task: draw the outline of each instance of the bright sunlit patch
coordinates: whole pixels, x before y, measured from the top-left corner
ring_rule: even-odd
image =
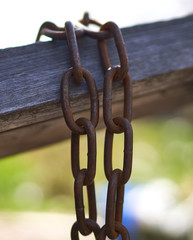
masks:
[[[138,142],[134,143],[134,157],[139,158],[146,159],[144,160],[148,159],[148,161],[156,161],[159,157],[158,153],[154,146],[151,144],[147,142]]]
[[[42,202],[44,197],[42,189],[36,184],[32,182],[24,182],[17,187],[14,194],[14,199],[16,204],[21,207],[36,208],[40,206]]]
[[[177,117],[167,120],[162,129],[163,134],[166,139],[171,140],[171,141],[175,139],[179,139],[181,141],[186,137],[189,132],[191,128],[191,124],[188,120],[188,119]],[[169,133],[171,134],[168,134]]]

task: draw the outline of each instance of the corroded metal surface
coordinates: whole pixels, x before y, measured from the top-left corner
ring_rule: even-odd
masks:
[[[74,224],[71,231],[71,238],[75,240],[79,239],[78,232],[85,236],[93,232],[96,238],[101,240],[107,238],[116,239],[120,234],[123,240],[130,239],[128,230],[122,225],[122,221],[124,193],[124,186],[130,178],[132,167],[133,133],[131,123],[131,105],[132,100],[131,81],[130,76],[128,72],[129,68],[129,63],[125,45],[120,29],[115,23],[109,22],[103,25],[96,21],[89,18],[88,12],[84,16],[80,22],[85,26],[79,29],[73,26],[71,22],[65,22],[65,28],[59,28],[52,23],[47,22],[42,25],[38,34],[37,41],[43,34],[54,39],[67,39],[72,65],[72,67],[64,73],[61,83],[61,96],[62,108],[65,120],[72,133],[71,138],[71,162],[73,175],[75,179],[74,187],[76,216],[77,221]],[[99,115],[99,107],[98,96],[95,82],[92,76],[88,70],[82,68],[79,53],[77,42],[77,38],[83,35],[83,33],[97,40],[102,63],[105,75],[104,79],[103,102],[103,115],[106,128],[104,159],[104,165],[106,177],[109,182],[108,187],[106,210],[106,219],[105,224],[101,229],[97,223],[97,214],[94,181],[96,170],[96,127],[98,123]],[[70,100],[69,87],[72,76],[77,84],[81,84],[84,78],[90,94],[90,119],[81,118],[74,120],[70,104]],[[112,118],[112,86],[114,81],[123,82],[124,92],[124,102],[123,117]],[[119,169],[113,169],[112,157],[113,141],[113,136],[124,132],[124,151],[123,170]],[[79,154],[79,149],[80,145],[79,140],[82,134],[87,135],[88,142],[87,169],[80,169]],[[109,58],[105,39],[113,36],[120,60],[120,66],[112,66]],[[87,188],[89,212],[89,218],[85,219],[85,213],[83,195],[83,185]],[[87,27],[90,23],[100,27],[99,32],[93,32]]]

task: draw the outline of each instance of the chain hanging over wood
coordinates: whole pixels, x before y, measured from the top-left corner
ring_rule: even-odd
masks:
[[[74,186],[75,202],[76,214],[77,222],[75,222],[72,228],[71,237],[73,239],[78,239],[78,231],[85,236],[89,235],[93,231],[98,232],[100,228],[96,222],[97,216],[96,203],[94,181],[96,169],[96,131],[95,129],[98,122],[99,114],[99,104],[98,95],[95,82],[92,76],[89,71],[81,67],[81,65],[77,43],[74,28],[71,22],[66,22],[65,27],[66,34],[72,62],[73,67],[65,72],[62,79],[61,84],[61,90],[62,108],[66,122],[68,126],[72,131],[71,140],[71,157],[72,171],[75,179]],[[74,121],[69,101],[69,85],[72,74],[77,83],[81,83],[84,77],[88,87],[90,93],[91,107],[91,113],[90,120],[85,118],[80,118]],[[79,139],[81,134],[86,134],[88,141],[88,158],[87,169],[80,169],[79,156]],[[89,219],[86,219],[85,216],[83,196],[83,186],[86,186],[87,190],[88,197],[89,213]]]
[[[106,221],[98,238],[100,240],[105,239],[105,235],[112,239],[116,239],[121,233],[122,239],[130,239],[128,231],[122,224],[122,217],[124,194],[124,186],[129,179],[131,174],[132,164],[133,139],[133,135],[131,123],[131,104],[132,98],[131,87],[132,83],[128,72],[129,68],[129,64],[126,49],[120,29],[114,22],[108,22],[101,27],[101,30],[109,31],[113,36],[120,60],[120,66],[112,66],[109,57],[105,40],[99,40],[99,49],[105,73],[103,95],[103,111],[104,121],[106,125],[105,147],[104,152],[104,159],[105,175],[109,182],[108,187],[106,210]],[[123,81],[124,89],[124,106],[123,117],[112,118],[112,87],[113,81]],[[113,137],[117,133],[124,133],[124,153],[123,170],[112,168],[112,159]]]
[[[37,37],[38,42],[42,34],[55,39],[67,39],[72,65],[72,67],[64,73],[61,83],[61,100],[63,113],[66,123],[72,132],[71,139],[71,162],[73,175],[75,179],[74,185],[76,216],[77,220],[74,224],[71,231],[71,240],[79,240],[78,232],[85,236],[93,232],[97,240],[104,240],[107,235],[109,239],[116,239],[120,234],[123,240],[129,240],[130,238],[128,230],[122,223],[123,206],[124,196],[124,187],[130,177],[132,168],[133,134],[131,123],[132,89],[132,85],[130,76],[128,72],[129,68],[129,62],[122,34],[118,26],[114,22],[109,22],[103,25],[97,21],[90,19],[88,13],[85,13],[83,18],[80,22],[80,27],[74,27],[71,22],[66,22],[64,28],[58,28],[54,23],[46,22],[41,26]],[[99,117],[99,104],[98,95],[95,82],[92,76],[88,70],[82,68],[79,53],[77,42],[77,38],[81,37],[84,35],[97,39],[102,63],[105,75],[104,78],[103,101],[103,113],[106,130],[104,152],[104,168],[106,177],[108,181],[108,189],[106,207],[106,217],[105,224],[101,229],[96,222],[97,218],[94,181],[96,169],[96,128]],[[77,84],[81,84],[84,78],[90,94],[91,108],[90,119],[81,118],[74,120],[70,105],[70,97],[69,88],[70,82],[72,75]],[[112,118],[112,87],[114,81],[123,82],[124,92],[124,102],[123,117]],[[124,132],[124,149],[123,170],[119,169],[113,169],[112,157],[113,141],[114,134],[119,134]],[[80,169],[79,154],[79,145],[80,135],[87,135],[88,146],[87,169]],[[107,46],[105,40],[109,38],[113,38],[117,49],[120,61],[120,66],[112,66],[108,54]],[[85,218],[83,195],[83,185],[87,188],[89,212],[89,219]],[[90,24],[97,25],[101,29],[97,32],[91,31],[88,26]]]

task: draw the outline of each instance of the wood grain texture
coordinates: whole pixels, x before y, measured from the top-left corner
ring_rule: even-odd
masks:
[[[3,157],[14,154],[29,150],[38,148],[43,146],[61,141],[70,137],[71,133],[65,123],[63,117],[58,118],[38,123],[4,132],[0,133],[0,157]],[[193,101],[193,82],[191,85],[187,85],[183,87],[177,87],[174,89],[172,88],[167,91],[155,92],[150,95],[143,96],[135,99],[133,105],[134,110],[133,113],[133,117],[137,118],[149,115],[157,116],[155,115],[157,114],[169,112],[170,114],[180,107]],[[122,102],[118,102],[113,105],[113,114],[119,116],[122,112]],[[102,114],[102,109],[100,109],[100,116],[99,123],[97,129],[103,128],[104,124]],[[79,114],[75,114],[75,118],[82,116],[89,117],[89,111],[85,111]]]
[[[62,113],[60,103],[60,82],[63,74],[71,65],[66,41],[51,41],[49,42],[41,42],[26,46],[0,50],[0,153],[0,157],[34,148],[55,142],[70,136],[62,118]],[[122,29],[123,34],[130,62],[130,73],[133,81],[134,117],[138,117],[167,111],[179,106],[193,101],[193,30],[193,15],[188,17],[171,21],[148,24]],[[102,93],[104,77],[100,61],[96,40],[84,37],[78,40],[82,65],[91,72],[95,79],[100,98],[100,106],[102,106]],[[90,106],[86,84],[76,85],[72,80],[71,85],[71,105],[74,113],[78,116],[86,114]],[[122,86],[119,84],[115,84],[113,90],[113,103],[116,105],[122,102],[123,96]],[[108,40],[108,48],[112,64],[119,64],[117,53],[114,44],[113,40]],[[59,130],[64,123],[64,128],[63,132]]]

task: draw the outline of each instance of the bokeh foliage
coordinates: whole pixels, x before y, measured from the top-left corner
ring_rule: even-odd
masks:
[[[72,211],[74,206],[73,195],[73,179],[70,166],[70,139],[66,141],[33,151],[12,156],[2,159],[0,163],[0,210],[39,210]],[[176,182],[180,186],[185,197],[192,191],[193,173],[193,127],[191,119],[184,118],[177,116],[173,117],[151,118],[133,121],[134,137],[134,147],[133,170],[131,181],[137,183],[144,182],[154,178],[169,178]],[[106,184],[103,168],[103,163],[104,139],[105,131],[100,129],[97,133],[97,148],[98,146],[96,184],[103,182]],[[114,167],[122,167],[123,149],[123,134],[119,134],[114,137],[113,159],[114,163]],[[87,140],[85,136],[81,136],[81,149],[80,153],[81,163],[81,167],[86,166],[87,148]]]

